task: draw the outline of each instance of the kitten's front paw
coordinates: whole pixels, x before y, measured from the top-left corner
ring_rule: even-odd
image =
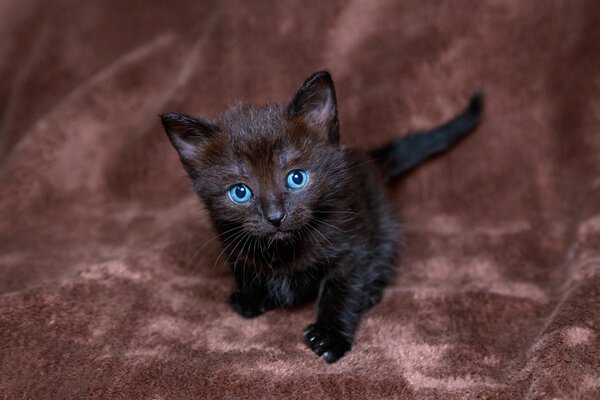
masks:
[[[239,290],[235,290],[229,297],[229,302],[237,313],[246,318],[254,318],[264,313],[272,308],[268,307],[264,299],[254,297],[250,294],[245,293]]]
[[[306,327],[304,331],[305,342],[312,351],[319,356],[323,356],[324,360],[328,363],[333,363],[342,357],[345,353],[351,349],[351,342],[341,334],[332,329],[326,329],[315,323]]]

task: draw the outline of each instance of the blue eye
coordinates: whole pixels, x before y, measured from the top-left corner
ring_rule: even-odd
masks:
[[[238,204],[245,203],[249,201],[252,197],[252,193],[250,189],[244,184],[237,184],[229,189],[229,195],[232,201]]]
[[[308,180],[308,175],[305,171],[301,170],[293,170],[288,174],[286,179],[286,183],[288,187],[295,190],[299,189],[303,187],[307,184]]]

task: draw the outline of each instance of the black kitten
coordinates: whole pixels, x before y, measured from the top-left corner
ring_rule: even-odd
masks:
[[[235,311],[249,319],[277,307],[290,307],[316,299],[318,303],[316,321],[304,329],[305,343],[328,362],[334,362],[350,350],[361,315],[381,300],[383,290],[393,277],[396,245],[401,235],[395,222],[393,208],[384,185],[385,179],[399,175],[434,154],[445,150],[474,127],[480,118],[481,98],[474,97],[468,109],[448,124],[428,132],[405,137],[371,153],[349,150],[340,144],[335,89],[329,73],[323,71],[311,75],[288,105],[243,106],[230,109],[212,122],[174,113],[161,116],[163,125],[199,195],[204,202],[221,239],[225,255],[234,273],[238,285],[229,300]]]

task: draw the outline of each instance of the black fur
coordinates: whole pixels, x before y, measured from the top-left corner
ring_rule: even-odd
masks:
[[[335,92],[331,76],[323,70],[310,76],[289,104],[258,107],[244,106],[231,109],[216,120],[210,122],[176,114],[167,114],[162,117],[164,127],[194,185],[195,190],[204,202],[218,231],[227,262],[232,268],[238,286],[228,299],[234,310],[245,318],[252,318],[277,307],[290,307],[317,299],[316,320],[303,330],[307,346],[328,362],[334,362],[351,349],[362,314],[381,301],[384,288],[393,278],[397,243],[401,237],[385,187],[386,176],[395,176],[415,166],[431,155],[446,149],[475,126],[479,116],[481,100],[475,97],[467,112],[444,126],[423,134],[410,136],[369,154],[344,148],[339,142],[339,127]],[[309,177],[307,185],[298,191],[285,186],[286,174],[297,169],[306,171]],[[228,189],[242,183],[253,192],[253,197],[245,203],[236,205],[228,195]]]
[[[371,154],[387,171],[389,177],[393,178],[409,171],[431,157],[447,150],[459,140],[465,136],[475,128],[479,122],[483,106],[483,98],[481,94],[476,94],[472,98],[466,110],[452,120],[443,125],[428,131],[407,135],[381,148],[374,150]]]

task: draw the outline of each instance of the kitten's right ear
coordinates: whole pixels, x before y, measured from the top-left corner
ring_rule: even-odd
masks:
[[[186,115],[174,113],[169,113],[161,116],[162,123],[170,141],[179,154],[182,161],[187,162],[194,160],[197,156],[202,143],[208,139],[218,131],[218,128],[209,122],[197,119]]]

